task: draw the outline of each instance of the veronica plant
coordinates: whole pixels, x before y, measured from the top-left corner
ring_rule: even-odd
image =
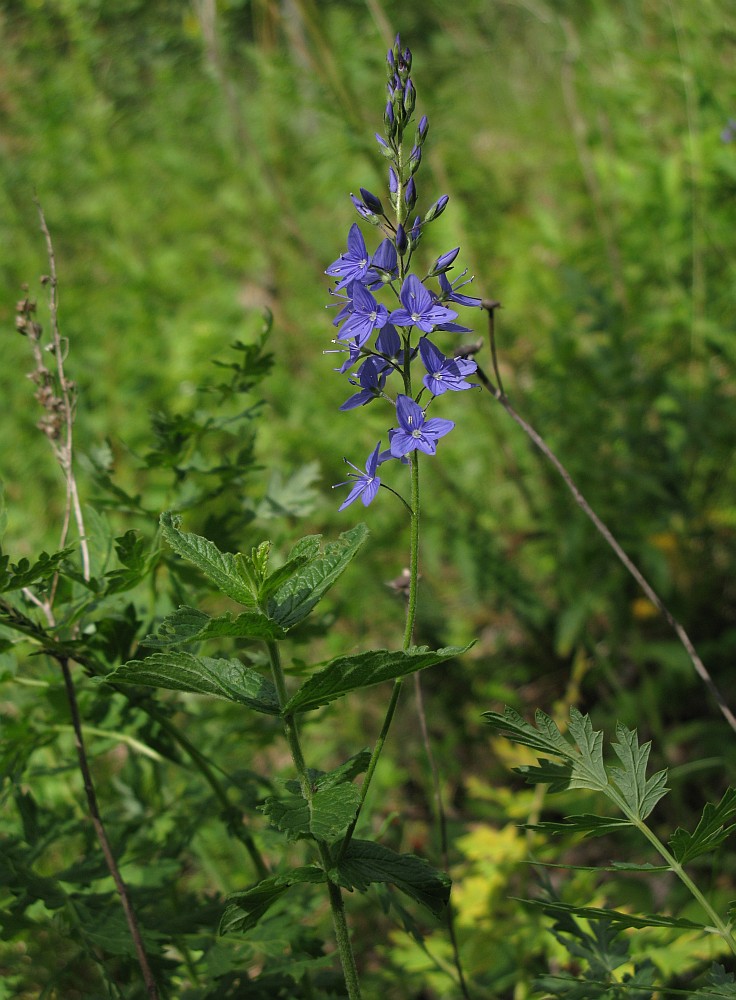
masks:
[[[476,363],[452,352],[447,357],[429,337],[441,333],[467,333],[470,329],[455,322],[459,315],[449,304],[480,307],[481,299],[460,293],[466,271],[452,283],[447,276],[460,252],[458,247],[440,255],[422,276],[412,270],[415,253],[428,226],[444,212],[449,198],[443,194],[423,215],[415,213],[418,197],[416,182],[429,125],[425,115],[414,129],[412,122],[417,95],[411,77],[412,55],[397,39],[387,56],[388,98],[384,113],[384,135],[375,134],[381,152],[388,161],[388,212],[380,198],[364,188],[351,197],[360,217],[384,235],[371,255],[359,226],[353,223],[347,236],[347,250],[327,268],[326,273],[337,279],[332,294],[342,301],[333,324],[339,328],[336,342],[348,357],[339,369],[357,389],[340,408],[347,411],[378,400],[391,406],[396,426],[388,428],[388,446],[383,452],[379,441],[366,463],[366,473],[348,474],[355,481],[341,510],[360,498],[366,507],[375,499],[382,482],[376,471],[383,463],[396,460],[411,467],[410,499],[407,503],[414,524],[419,516],[419,453],[435,455],[438,440],[455,428],[451,420],[427,415],[437,396],[474,387],[467,379],[476,371]],[[416,569],[416,535],[412,533],[412,565]],[[406,641],[411,638],[412,612],[407,623]],[[415,377],[414,364],[421,364],[422,373]]]
[[[258,866],[259,881],[231,894],[220,926],[223,932],[249,932],[293,886],[318,885],[327,891],[347,995],[356,1000],[362,993],[345,910],[344,891],[364,891],[373,883],[389,883],[438,917],[446,913],[451,881],[424,860],[354,836],[396,707],[403,677],[465,652],[460,647],[431,650],[413,645],[418,556],[419,454],[434,455],[438,441],[453,429],[453,421],[427,413],[437,396],[472,388],[467,379],[476,369],[474,362],[445,355],[428,337],[438,332],[464,332],[450,303],[479,306],[480,301],[461,294],[462,276],[453,284],[446,278],[459,250],[443,254],[421,278],[409,269],[425,228],[444,211],[448,197],[442,196],[423,217],[407,222],[418,200],[415,180],[428,128],[426,117],[419,121],[411,148],[405,140],[415,105],[410,52],[397,41],[388,55],[389,99],[384,113],[385,135],[378,142],[390,163],[388,175],[391,218],[376,196],[365,190],[353,199],[360,216],[385,235],[371,256],[358,225],[350,227],[346,252],[326,270],[337,279],[333,292],[340,302],[338,343],[347,356],[339,370],[355,389],[341,409],[353,410],[378,400],[390,402],[393,416],[386,449],[376,443],[362,471],[351,463],[350,490],[341,510],[360,498],[367,507],[383,485],[377,471],[385,462],[410,468],[410,497],[403,500],[411,515],[410,589],[402,649],[371,650],[307,668],[307,677],[294,685],[281,646],[308,616],[356,554],[368,534],[361,524],[324,546],[313,536],[300,539],[283,562],[272,562],[270,540],[244,553],[226,553],[206,538],[182,530],[180,516],[167,511],[160,520],[161,535],[179,557],[199,570],[220,595],[239,605],[239,612],[213,616],[195,607],[180,607],[142,642],[152,653],[123,664],[109,675],[112,683],[149,685],[224,698],[246,710],[279,719],[296,775],[260,804],[271,825],[289,841],[303,841],[307,856],[302,864],[291,864],[292,853],[282,849],[272,863]],[[326,707],[349,693],[389,680],[395,682],[383,725],[372,751],[363,750],[326,771],[307,765],[300,735],[300,716]],[[203,656],[180,647],[214,640],[261,643],[266,655],[246,662],[238,656]],[[413,365],[422,363],[423,377],[413,378]],[[256,666],[266,660],[267,673]]]

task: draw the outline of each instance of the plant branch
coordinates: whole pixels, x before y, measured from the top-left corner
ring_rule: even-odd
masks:
[[[78,759],[88,805],[89,814],[109,870],[119,894],[127,925],[133,941],[137,958],[150,1000],[158,1000],[158,991],[150,966],[138,923],[126,885],[121,875],[99,811],[95,790],[82,733],[81,721],[69,660],[66,656],[58,656],[57,660],[61,668],[74,731]]]
[[[476,374],[484,386],[550,462],[559,474],[576,502],[650,601],[659,611],[680,640],[696,671],[710,693],[731,729],[736,733],[736,719],[697,652],[686,630],[673,615],[653,588],[623,549],[610,530],[590,506],[564,465],[537,431],[514,410],[502,388],[496,357],[494,314],[500,303],[484,299],[481,306],[489,313],[489,334],[494,372],[498,384],[493,383],[479,367]]]

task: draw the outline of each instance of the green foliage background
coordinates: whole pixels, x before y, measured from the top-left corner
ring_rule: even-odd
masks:
[[[459,244],[479,294],[499,299],[498,334],[504,384],[513,402],[559,453],[585,494],[689,630],[726,697],[736,701],[731,663],[736,644],[734,453],[736,143],[721,139],[735,104],[736,11],[729,0],[442,2],[196,1],[6,0],[0,7],[0,327],[4,329],[0,466],[9,511],[5,545],[15,559],[55,545],[64,491],[36,424],[27,343],[13,332],[14,306],[25,281],[44,307],[36,276],[48,270],[33,198],[41,201],[54,239],[60,281],[61,323],[81,396],[76,431],[82,493],[94,503],[93,464],[108,464],[126,491],[144,491],[151,510],[166,506],[166,433],[210,404],[196,386],[218,380],[211,360],[228,360],[228,344],[257,337],[265,308],[273,312],[274,371],[259,390],[267,408],[254,445],[265,476],[246,496],[221,498],[189,514],[195,531],[219,517],[239,544],[311,531],[334,535],[357,521],[353,508],[339,516],[330,486],[344,477],[343,455],[359,464],[385,428],[379,412],[336,413],[347,386],[332,370],[326,267],[340,252],[354,215],[348,192],[386,186],[373,135],[381,126],[385,49],[398,29],[413,50],[419,112],[429,115],[430,131],[418,184],[421,206],[448,192],[450,207],[432,230],[428,258]],[[425,470],[423,585],[418,641],[437,647],[480,637],[461,663],[432,671],[425,680],[432,730],[460,843],[457,880],[485,869],[472,838],[477,823],[519,821],[479,713],[505,700],[522,710],[574,701],[607,726],[615,717],[639,728],[681,780],[662,811],[699,811],[704,793],[719,797],[734,767],[733,743],[678,645],[573,503],[563,485],[491,398],[478,392],[458,396],[455,431]],[[335,630],[314,642],[325,656],[400,639],[402,608],[385,584],[403,569],[405,524],[401,506],[385,495],[368,512],[373,541],[334,599]],[[542,947],[533,919],[519,914],[502,890],[474,903],[469,881],[463,898],[481,913],[467,932],[468,957],[499,995]],[[384,774],[387,825],[394,809],[410,818],[395,835],[405,849],[432,849],[425,765],[408,700]],[[213,830],[203,829],[194,865],[193,890],[225,890],[233,861]],[[275,522],[264,518],[263,495],[313,465],[316,472],[306,502]],[[381,696],[351,705],[334,734],[335,754],[381,715]],[[195,703],[204,742],[239,766],[236,744],[209,731],[213,710],[233,733],[234,717]],[[423,961],[397,939],[382,960],[405,970]],[[127,806],[134,812],[153,777],[140,774]],[[110,512],[120,529],[145,528],[144,518]],[[726,893],[733,880],[732,857],[717,875]],[[514,926],[515,967],[501,947]],[[98,768],[113,768],[108,744],[101,745]],[[487,968],[487,940],[500,943]],[[161,434],[152,448],[151,414]],[[178,795],[194,795],[179,776]]]

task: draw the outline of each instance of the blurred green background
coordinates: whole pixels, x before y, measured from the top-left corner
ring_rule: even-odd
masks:
[[[272,310],[275,369],[266,384],[257,452],[268,476],[288,478],[314,462],[318,475],[304,517],[287,519],[284,536],[320,530],[333,536],[363,516],[362,508],[337,514],[344,455],[361,465],[386,426],[376,407],[338,414],[349,386],[334,372],[325,267],[341,252],[355,214],[348,194],[362,186],[382,195],[387,183],[373,133],[381,130],[386,52],[397,30],[413,52],[418,114],[427,113],[431,126],[417,183],[421,209],[446,192],[452,200],[420,249],[428,261],[458,244],[479,295],[496,298],[501,371],[512,402],[554,447],[588,498],[691,634],[726,697],[734,701],[736,506],[735,498],[736,141],[728,126],[736,114],[736,9],[730,0],[508,0],[400,0],[193,0],[116,0],[5,0],[0,6],[0,321],[2,333],[0,464],[8,511],[7,548],[14,559],[54,545],[64,498],[60,478],[35,424],[40,415],[24,373],[32,368],[27,342],[14,332],[14,304],[26,282],[46,319],[38,276],[49,270],[33,198],[43,205],[56,249],[62,333],[69,342],[68,371],[80,386],[76,436],[82,494],[94,498],[89,458],[104,456],[126,490],[154,489],[146,464],[152,412],[187,415],[202,404],[196,390],[235,339],[252,340]],[[452,399],[456,429],[425,469],[420,642],[441,645],[479,637],[475,648],[450,675],[435,671],[426,678],[430,723],[459,824],[507,812],[511,802],[486,786],[494,767],[477,717],[505,700],[524,710],[573,700],[604,725],[618,717],[654,740],[659,763],[682,769],[677,807],[721,789],[736,760],[730,737],[675,639],[577,508],[557,476],[488,394],[476,391]],[[407,527],[401,506],[386,493],[364,515],[373,532],[368,553],[342,584],[327,652],[401,641],[402,608],[385,584],[403,569]],[[407,710],[397,738],[398,783],[425,780],[413,719]],[[477,360],[490,370],[487,346]],[[480,336],[486,319],[472,314]]]

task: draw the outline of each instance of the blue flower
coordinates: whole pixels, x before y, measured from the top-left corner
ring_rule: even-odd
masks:
[[[423,285],[416,275],[410,274],[403,283],[399,297],[403,307],[392,312],[389,317],[389,321],[395,325],[404,327],[416,325],[425,333],[431,332],[435,326],[456,319],[458,314],[440,304]]]
[[[381,483],[380,478],[376,476],[376,471],[379,461],[380,441],[367,460],[364,474],[358,468],[346,459],[346,463],[356,470],[354,474],[350,472],[348,480],[333,487],[343,486],[355,480],[354,484],[346,500],[340,506],[338,510],[342,511],[360,497],[366,507],[374,500]]]
[[[354,394],[340,406],[340,410],[349,410],[366,404],[376,398],[381,396],[386,380],[386,372],[388,365],[381,359],[370,357],[361,365],[358,375],[359,381],[350,378],[351,385],[360,385],[360,391]]]
[[[451,284],[445,273],[437,275],[442,292],[440,299],[442,301],[451,301],[463,305],[471,307],[480,307],[482,302],[480,298],[459,293],[456,289],[464,286],[472,281],[472,277],[463,282],[459,281],[467,272],[465,271]]]
[[[464,359],[447,358],[425,336],[419,339],[419,350],[422,361],[428,373],[423,380],[425,387],[435,396],[440,395],[449,390],[458,391],[473,388],[473,384],[466,381],[464,377],[478,370],[475,362]]]
[[[352,301],[352,310],[345,321],[338,335],[338,340],[353,339],[358,347],[362,347],[369,338],[374,329],[383,327],[388,320],[388,310],[383,304],[379,304],[371,293],[356,280],[350,287],[350,294]]]
[[[394,280],[398,274],[398,261],[395,243],[387,238],[380,243],[373,256],[371,266],[366,275],[364,282],[370,288],[379,287]]]
[[[398,395],[396,403],[396,411],[399,428],[389,431],[391,456],[400,458],[412,451],[418,450],[430,455],[436,454],[436,441],[454,428],[454,422],[439,418],[426,418],[424,412],[418,403],[405,395]]]
[[[342,289],[354,281],[362,279],[367,272],[371,262],[363,236],[357,224],[353,223],[350,229],[347,240],[347,253],[342,255],[327,268],[325,273],[331,276],[335,276],[341,278],[334,290]]]

